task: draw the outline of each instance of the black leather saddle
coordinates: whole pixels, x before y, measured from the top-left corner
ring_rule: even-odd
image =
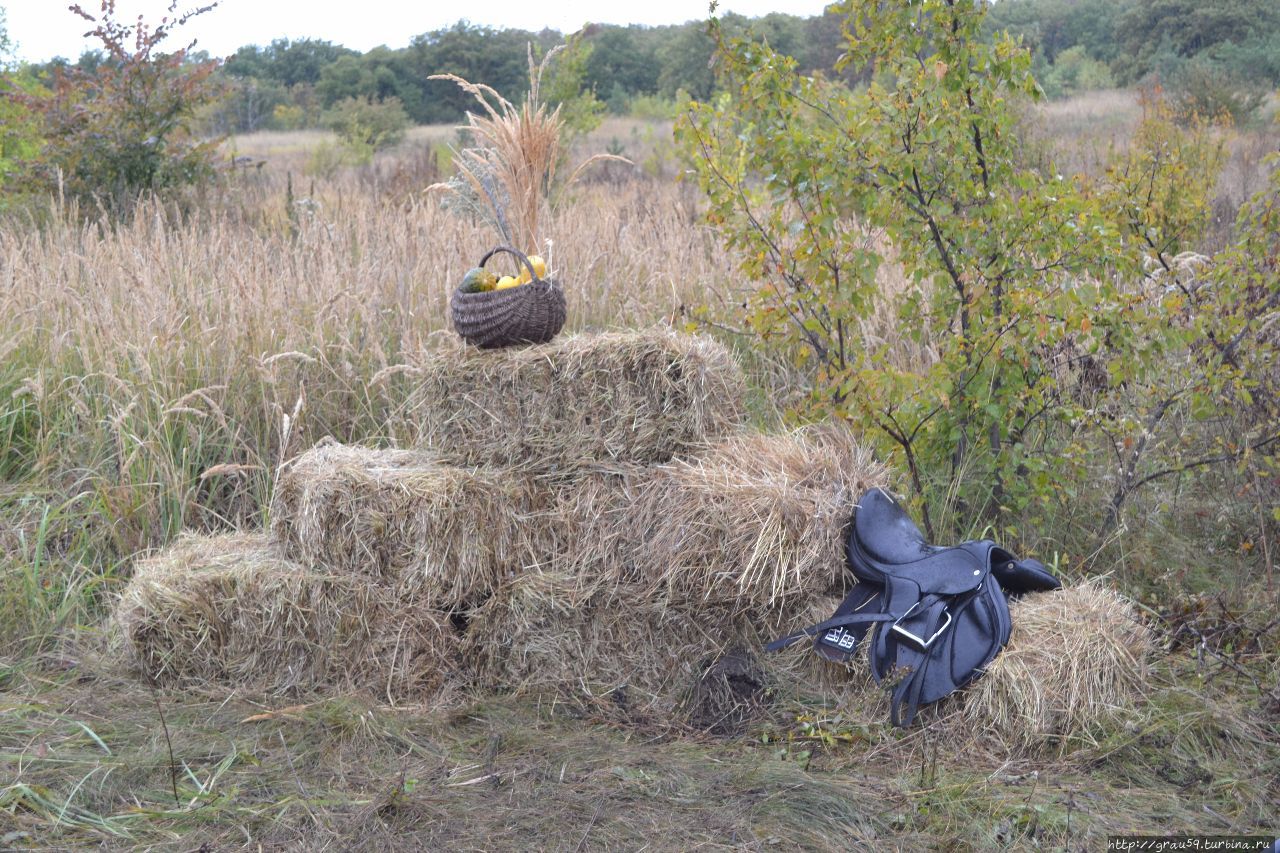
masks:
[[[815,649],[822,657],[841,662],[849,660],[874,626],[868,657],[877,683],[899,678],[892,692],[891,717],[894,726],[910,726],[920,705],[937,701],[976,677],[1007,642],[1012,628],[1006,596],[1059,588],[1060,582],[1036,559],[1019,559],[990,540],[967,541],[951,548],[928,545],[922,532],[888,494],[877,488],[865,494],[858,504],[847,544],[848,563],[859,581],[831,618],[769,644],[767,650],[776,650],[805,637],[813,637]]]

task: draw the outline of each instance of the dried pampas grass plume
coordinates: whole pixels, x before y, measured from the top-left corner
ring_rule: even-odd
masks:
[[[462,180],[431,185],[427,191],[446,191],[467,199],[462,206],[473,209],[493,225],[506,243],[520,247],[542,246],[541,220],[548,193],[553,185],[562,151],[564,125],[559,106],[550,110],[541,99],[541,81],[552,60],[567,47],[563,44],[547,52],[540,62],[535,62],[531,45],[527,46],[530,87],[524,103],[517,107],[488,85],[472,83],[454,74],[431,75],[428,79],[454,82],[478,102],[484,115],[468,112],[465,130],[470,132],[477,145],[454,153],[454,163]],[[597,154],[584,161],[571,172],[568,183],[572,183],[591,164],[604,161],[632,162],[617,155]]]

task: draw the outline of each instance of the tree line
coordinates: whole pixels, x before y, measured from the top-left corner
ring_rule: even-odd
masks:
[[[1260,105],[1264,93],[1280,85],[1280,3],[1264,0],[997,0],[989,5],[984,34],[990,39],[1007,30],[1030,48],[1036,77],[1051,97],[1154,80],[1204,102],[1191,105],[1203,111],[1246,113]],[[531,44],[536,57],[567,39],[558,30],[499,29],[462,22],[418,35],[404,48],[376,47],[363,53],[319,38],[279,39],[266,46],[247,45],[225,59],[215,76],[225,95],[206,115],[213,133],[232,133],[326,125],[334,106],[345,102],[394,103],[413,124],[459,122],[468,106],[467,96],[451,84],[427,78],[445,71],[488,85],[512,98],[527,84],[527,49]],[[716,89],[715,45],[703,21],[664,26],[591,25],[567,37],[579,55],[574,65],[578,84],[609,111],[617,114],[669,105],[680,91],[703,101]],[[728,13],[719,22],[725,33],[750,34],[796,60],[800,72],[852,77],[833,70],[846,47],[843,16],[831,11],[811,17],[774,13],[754,19]],[[62,59],[26,67],[31,77],[41,81],[68,67],[91,71],[109,58],[102,51],[90,51],[73,63]],[[207,61],[211,57],[194,51],[188,61]]]
[[[1019,37],[1031,51],[1035,77],[1051,96],[1070,95],[1083,90],[1156,82],[1191,102],[1187,105],[1198,112],[1228,112],[1238,120],[1257,108],[1266,92],[1280,86],[1280,4],[1272,0],[1000,0],[990,6],[983,28],[988,38],[1003,30]]]
[[[578,55],[574,67],[583,88],[614,114],[628,113],[638,97],[673,101],[680,90],[698,99],[710,96],[715,87],[715,71],[710,65],[714,45],[702,20],[668,27],[593,25],[569,36],[557,30],[500,29],[462,22],[415,36],[405,48],[376,47],[363,53],[323,39],[277,39],[267,46],[247,45],[225,59],[216,75],[226,94],[211,116],[213,132],[249,132],[265,128],[288,129],[326,124],[325,113],[345,101],[397,102],[411,122],[423,125],[461,121],[470,98],[451,83],[427,78],[446,71],[490,86],[508,97],[515,97],[528,86],[527,51],[531,45],[535,59],[567,38]],[[729,14],[722,24],[737,31],[751,30],[811,70],[831,69],[839,54],[842,18],[832,15],[805,17],[775,13],[754,19]],[[74,63],[60,59],[26,68],[32,76],[43,80],[68,67],[91,71],[106,59],[101,52],[87,52]],[[211,58],[197,50],[188,58],[195,63]]]

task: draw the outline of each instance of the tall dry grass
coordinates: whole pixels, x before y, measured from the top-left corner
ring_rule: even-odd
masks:
[[[39,216],[0,223],[0,445],[0,527],[35,531],[42,513],[31,505],[79,497],[77,518],[90,520],[102,560],[113,561],[166,541],[183,529],[259,523],[280,461],[323,436],[394,444],[410,437],[403,411],[411,381],[396,369],[448,332],[448,294],[495,240],[485,226],[443,212],[437,199],[424,193],[419,144],[363,169],[345,169],[328,180],[291,172],[296,160],[239,173],[196,213],[184,216],[161,205],[144,206],[131,222],[109,225],[88,221],[55,203]],[[582,183],[545,224],[556,240],[557,275],[569,297],[567,332],[665,323],[702,297],[703,284],[732,266],[713,235],[698,223],[695,200],[683,186],[630,177],[622,181]]]
[[[1103,90],[1083,93],[1068,99],[1044,102],[1027,113],[1021,127],[1029,157],[1051,163],[1061,174],[1099,177],[1115,157],[1126,152],[1144,116],[1144,100],[1160,96],[1156,93],[1128,90]],[[1215,132],[1224,144],[1225,160],[1213,193],[1211,221],[1198,249],[1208,254],[1219,250],[1229,242],[1240,207],[1254,194],[1264,188],[1271,168],[1266,156],[1280,149],[1280,108],[1273,103],[1256,125],[1244,127],[1217,126]]]

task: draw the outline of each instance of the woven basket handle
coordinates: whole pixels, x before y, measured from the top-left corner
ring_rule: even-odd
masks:
[[[501,253],[506,253],[511,255],[516,258],[517,262],[522,264],[527,268],[530,275],[531,281],[541,281],[533,267],[528,257],[518,250],[505,246],[497,246],[485,254],[478,265],[483,268],[487,262],[496,254]]]

